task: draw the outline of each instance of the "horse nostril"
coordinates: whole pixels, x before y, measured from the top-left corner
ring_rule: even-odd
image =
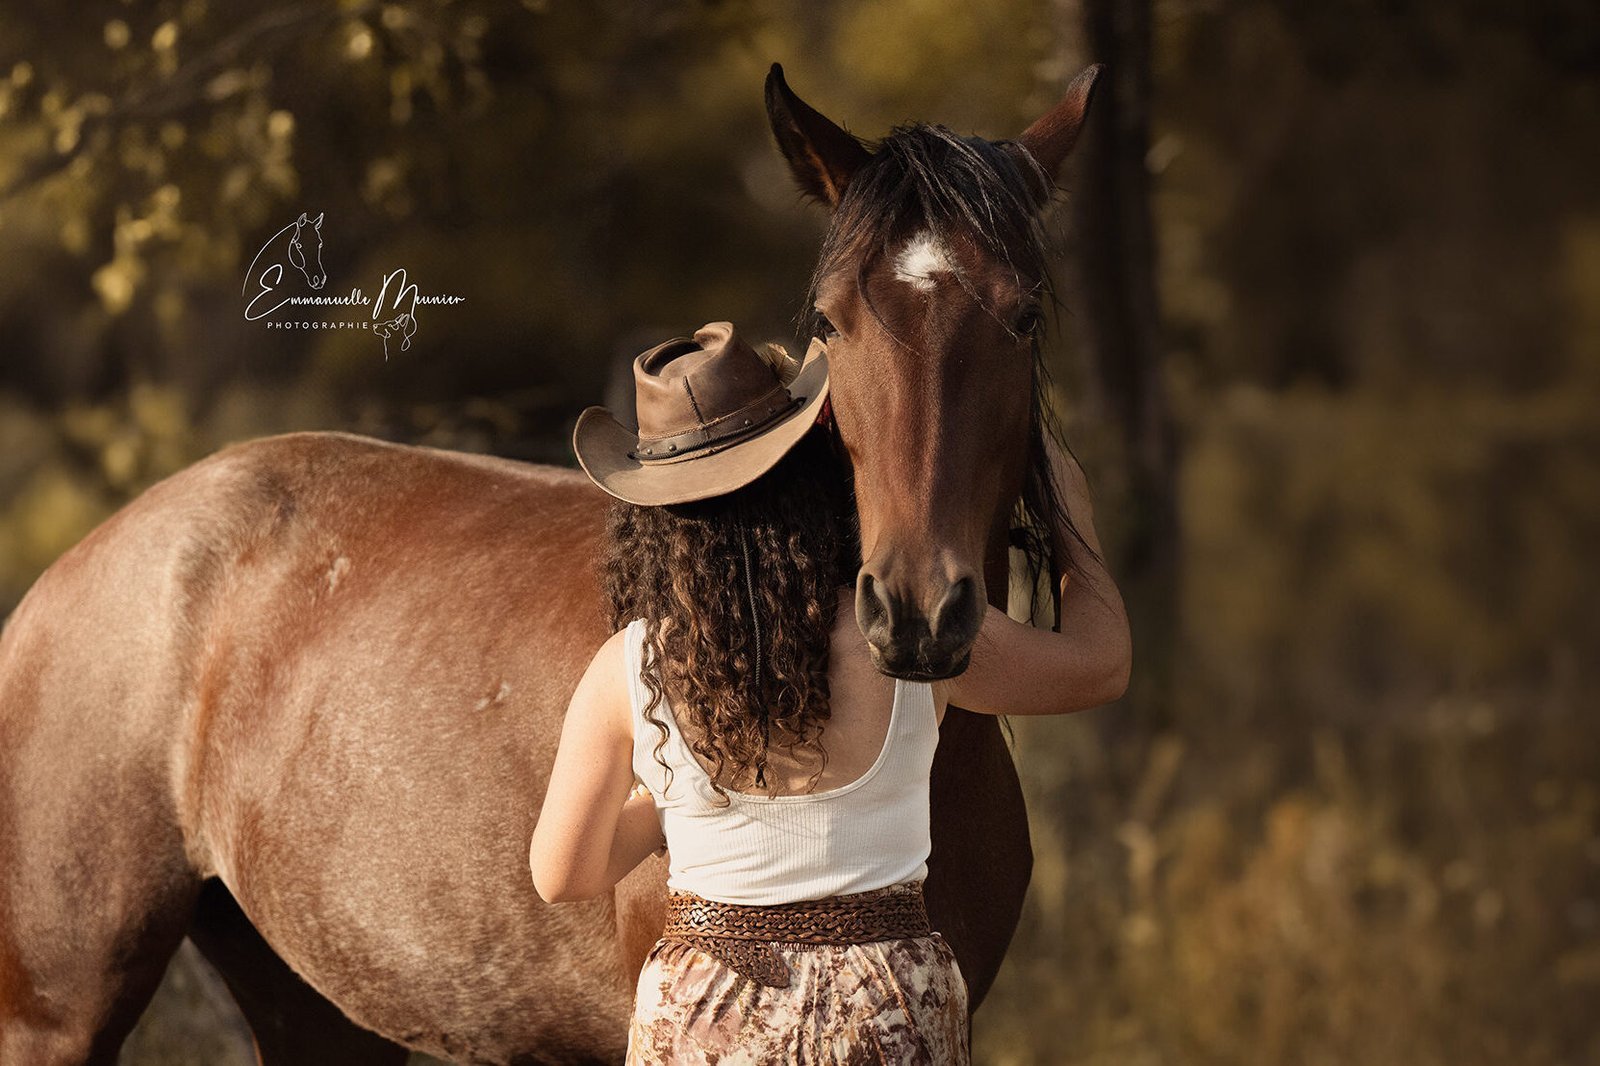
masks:
[[[868,572],[862,571],[858,580],[856,604],[857,625],[870,643],[881,645],[886,644],[892,631],[892,606],[882,582],[878,581]]]
[[[970,576],[963,576],[949,586],[933,613],[930,629],[937,639],[948,640],[954,634],[960,633],[960,640],[970,636],[967,630],[976,629],[974,623],[978,605],[978,595],[977,582]]]

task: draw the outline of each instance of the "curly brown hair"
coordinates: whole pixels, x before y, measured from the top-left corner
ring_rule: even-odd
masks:
[[[661,733],[654,756],[672,774],[661,754],[670,732],[657,710],[665,698],[692,749],[708,766],[713,787],[726,804],[726,789],[762,788],[768,743],[815,767],[809,786],[814,789],[827,760],[819,739],[830,714],[829,649],[841,588],[852,585],[862,559],[850,467],[830,426],[813,427],[769,472],[732,493],[686,504],[647,507],[614,501],[608,519],[604,579],[614,629],[636,618],[645,619],[647,718]]]

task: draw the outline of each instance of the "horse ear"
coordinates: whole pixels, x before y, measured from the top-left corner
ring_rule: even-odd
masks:
[[[1104,64],[1094,64],[1075,77],[1060,102],[1030,125],[1016,140],[1041,167],[1047,177],[1053,182],[1061,165],[1075,144],[1081,131],[1095,87],[1104,69]]]
[[[324,218],[325,212],[318,215],[312,224],[319,231]]]
[[[302,211],[297,221],[297,226],[303,226],[309,223],[308,217],[306,213]]]
[[[765,85],[765,99],[772,130],[794,176],[805,193],[831,206],[837,206],[854,171],[871,157],[862,142],[801,100],[787,85],[780,64],[773,63]]]

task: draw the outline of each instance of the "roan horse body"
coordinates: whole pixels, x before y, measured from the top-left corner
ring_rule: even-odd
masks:
[[[574,471],[325,432],[287,434],[232,445],[151,487],[62,556],[29,591],[0,634],[0,1066],[113,1061],[185,934],[228,981],[267,1063],[403,1063],[408,1048],[470,1062],[607,1062],[621,1059],[634,975],[662,925],[665,863],[650,860],[601,902],[545,906],[531,889],[526,852],[567,701],[586,663],[607,636],[597,566],[607,498]],[[1027,427],[1008,439],[1012,458],[984,468],[924,444],[915,461],[983,475],[984,485],[959,485],[963,473],[918,482],[977,501],[986,511],[933,542],[943,572],[903,545],[928,537],[929,512],[881,500],[865,465],[890,462],[885,436],[869,446],[855,404],[878,402],[870,382],[835,356],[834,412],[857,467],[865,551],[878,561],[857,616],[888,666],[910,654],[930,676],[965,660],[937,574],[981,597],[1005,594],[1007,526],[1026,477]],[[977,1004],[993,980],[1019,915],[1031,863],[1022,793],[996,720],[951,709],[943,726],[931,797],[934,835],[927,894],[934,923],[953,945]],[[843,183],[842,132],[794,98],[775,71],[767,102],[795,172]],[[1052,173],[1075,136],[1089,86],[1080,85],[1020,141]],[[933,375],[917,394],[938,399],[938,358],[905,371]],[[939,412],[898,405],[908,435]],[[860,326],[835,343],[845,354],[867,334]]]

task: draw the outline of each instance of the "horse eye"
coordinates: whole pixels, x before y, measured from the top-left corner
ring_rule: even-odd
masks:
[[[1020,336],[1030,336],[1038,332],[1043,323],[1043,316],[1041,310],[1035,306],[1024,309],[1018,316],[1014,326],[1015,333]]]
[[[838,331],[829,318],[819,310],[817,312],[817,328],[821,336],[826,340],[838,335]]]

